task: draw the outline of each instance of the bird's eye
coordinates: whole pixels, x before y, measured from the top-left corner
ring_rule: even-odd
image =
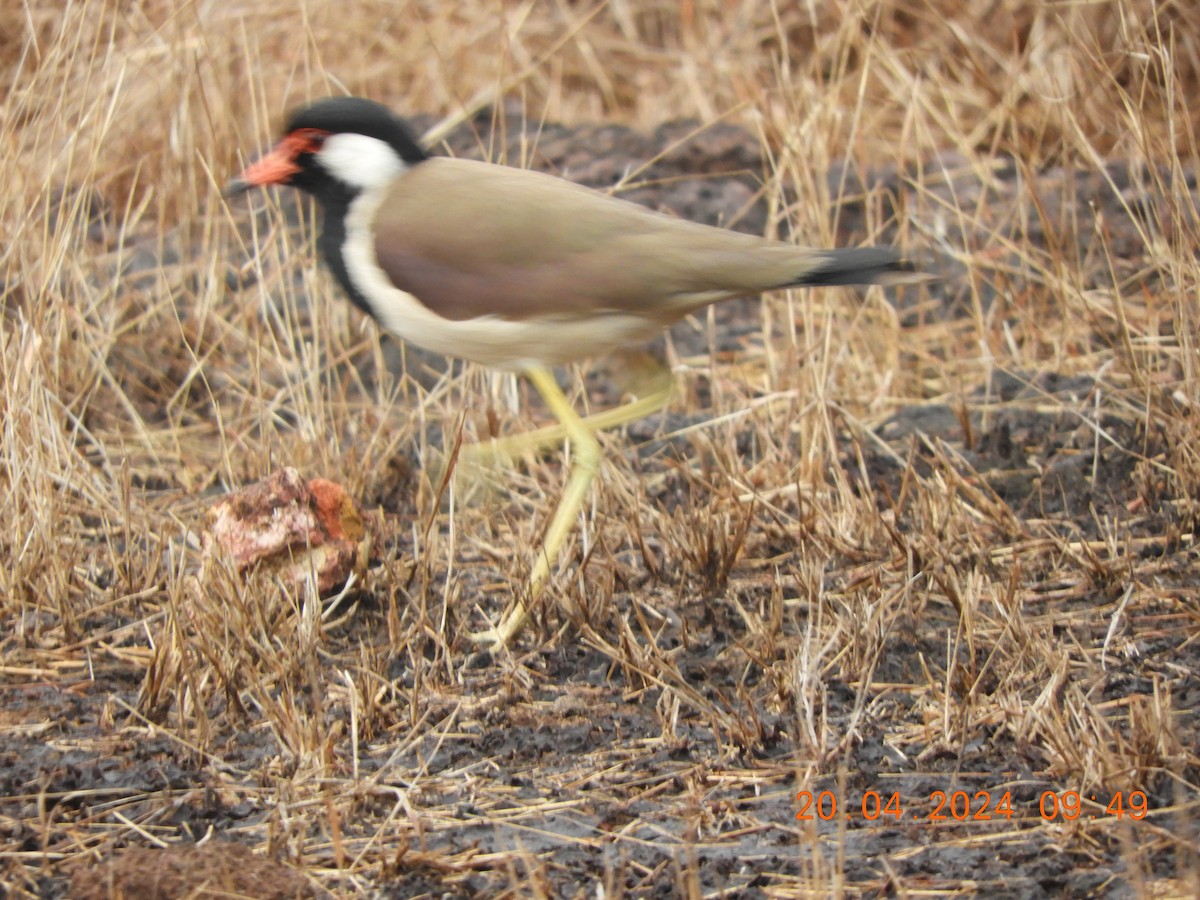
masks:
[[[309,128],[301,128],[291,132],[284,138],[290,157],[294,159],[303,154],[313,154],[319,152],[330,133],[321,129]]]
[[[316,154],[325,144],[325,138],[329,138],[329,132],[320,130],[320,128],[300,128],[302,129],[294,134],[302,140],[302,152],[306,152],[306,154]]]

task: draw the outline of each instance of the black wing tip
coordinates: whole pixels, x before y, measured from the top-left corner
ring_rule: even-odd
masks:
[[[921,271],[914,262],[903,258],[898,251],[890,248],[867,247],[825,251],[821,252],[817,264],[795,282],[796,286],[834,286],[876,284],[889,285],[922,283],[933,277]]]

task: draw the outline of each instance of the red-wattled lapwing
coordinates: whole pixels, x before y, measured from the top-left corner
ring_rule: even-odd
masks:
[[[271,184],[290,185],[311,193],[325,211],[318,247],[351,300],[396,336],[429,350],[524,374],[539,392],[575,447],[572,470],[529,581],[528,600],[539,595],[598,469],[602,452],[590,428],[572,408],[548,368],[646,339],[678,319],[711,303],[780,288],[914,281],[913,269],[889,248],[815,250],[673,218],[550,175],[488,163],[426,155],[401,119],[377,102],[339,96],[318,101],[293,113],[278,144],[230,184],[229,193]],[[498,626],[472,637],[496,645],[506,645],[528,620],[525,603],[519,599]]]

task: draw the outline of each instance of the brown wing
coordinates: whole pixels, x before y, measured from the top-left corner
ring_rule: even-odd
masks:
[[[547,316],[578,317],[601,311],[635,311],[668,322],[699,305],[793,283],[819,262],[819,254],[796,247],[659,215],[641,207],[547,175],[466,160],[436,158],[416,164],[393,184],[375,217],[377,261],[395,285],[413,295],[436,314],[455,321],[490,315],[513,319]]]

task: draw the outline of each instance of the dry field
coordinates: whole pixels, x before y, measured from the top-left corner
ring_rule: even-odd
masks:
[[[0,696],[0,897],[588,896],[1044,896],[1191,897],[1200,895],[1200,426],[1199,7],[1192,1],[739,0],[376,2],[13,0],[0,7]],[[561,447],[474,472],[454,471],[455,447],[547,425],[547,414],[523,382],[425,356],[384,338],[341,298],[313,254],[311,208],[283,192],[223,201],[220,186],[273,137],[288,106],[347,90],[415,115],[442,149],[552,170],[679,213],[817,244],[897,243],[940,278],[899,291],[810,290],[733,303],[679,324],[653,349],[673,370],[678,389],[664,411],[602,436],[607,463],[532,627],[507,655],[481,662],[464,634],[499,616],[522,585],[565,476]],[[343,483],[365,512],[373,542],[364,575],[332,599],[200,559],[204,513],[218,497],[287,465]],[[579,409],[605,409],[630,397],[623,359],[565,374]]]

